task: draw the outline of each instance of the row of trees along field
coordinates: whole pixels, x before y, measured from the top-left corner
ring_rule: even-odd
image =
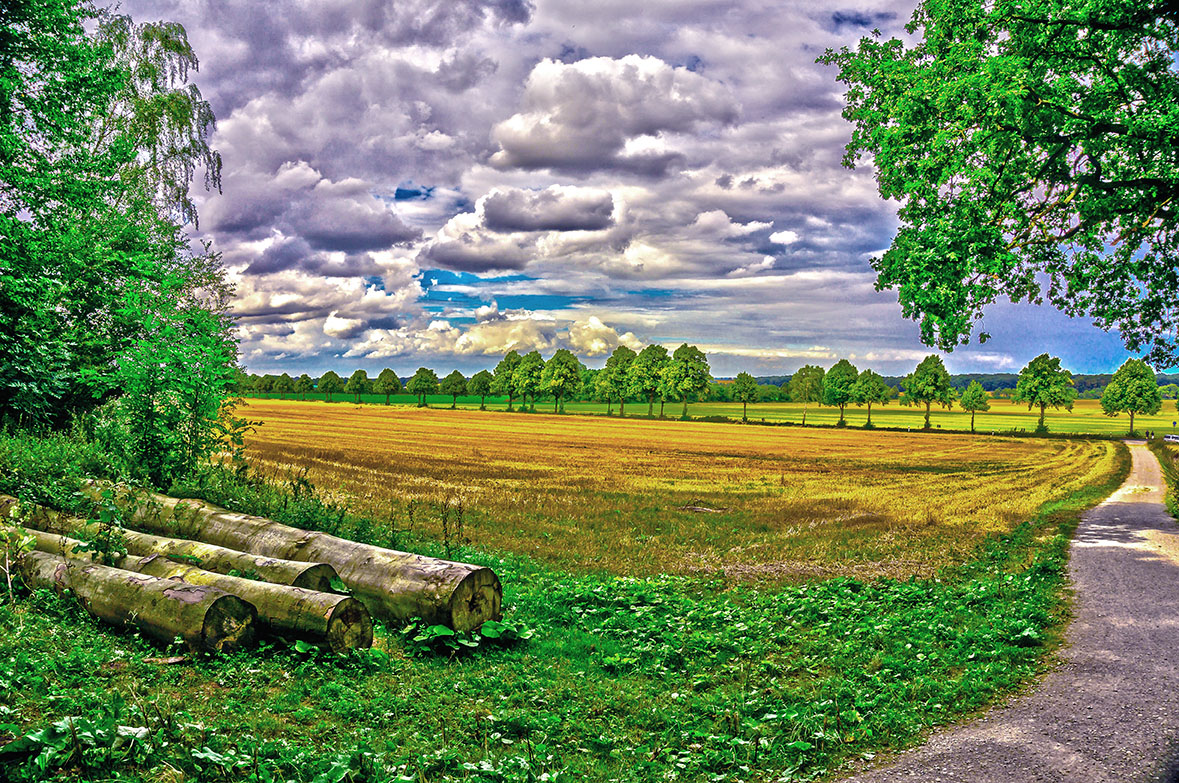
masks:
[[[1018,375],[1015,389],[988,392],[978,380],[971,380],[965,389],[957,389],[941,358],[930,354],[894,388],[884,377],[870,369],[859,370],[844,358],[828,370],[812,364],[802,367],[780,386],[760,383],[749,373],[741,371],[731,383],[712,380],[706,356],[697,347],[683,344],[670,355],[665,347],[651,344],[638,353],[625,346],[618,346],[600,370],[587,368],[569,351],[561,348],[546,362],[537,350],[523,355],[511,350],[492,371],[481,370],[468,379],[457,369],[440,379],[433,369],[422,367],[404,382],[388,367],[372,380],[364,369],[355,370],[346,380],[332,370],[315,380],[308,376],[242,376],[238,382],[243,393],[322,394],[329,403],[333,394],[353,395],[357,403],[364,394],[384,395],[387,405],[396,394],[409,393],[425,406],[428,395],[450,396],[452,409],[463,396],[479,397],[482,409],[488,396],[506,398],[510,411],[517,401],[533,411],[538,397],[552,399],[555,412],[563,411],[566,400],[589,400],[607,403],[608,415],[616,402],[622,416],[629,401],[647,402],[647,416],[652,416],[658,399],[662,418],[667,400],[682,402],[682,416],[687,416],[690,399],[742,403],[742,421],[747,421],[749,404],[771,401],[801,402],[803,426],[811,404],[839,408],[839,426],[844,426],[847,405],[867,406],[866,427],[872,428],[872,405],[885,405],[899,396],[901,404],[925,407],[924,426],[929,429],[934,404],[949,410],[956,403],[971,416],[971,432],[975,429],[975,415],[990,409],[990,400],[1001,396],[1040,410],[1037,431],[1047,432],[1046,416],[1048,408],[1071,410],[1078,393],[1071,373],[1061,367],[1060,359],[1043,354],[1032,360]],[[1135,415],[1158,413],[1166,388],[1160,387],[1152,370],[1142,360],[1130,359],[1114,374],[1103,390],[1100,403],[1107,415],[1129,414],[1131,431]]]

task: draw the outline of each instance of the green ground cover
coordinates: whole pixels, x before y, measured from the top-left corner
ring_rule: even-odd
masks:
[[[1062,587],[1068,536],[1080,512],[1121,482],[1129,467],[1122,448],[1117,466],[1105,482],[1048,505],[1008,535],[988,537],[961,563],[930,579],[859,581],[843,577],[767,591],[705,579],[565,574],[516,555],[461,548],[451,556],[491,566],[503,577],[508,621],[536,631],[528,642],[461,655],[414,654],[395,628],[381,628],[376,650],[340,658],[286,644],[170,665],[159,663],[162,650],[128,634],[111,632],[85,616],[73,602],[43,593],[3,597],[0,614],[0,738],[17,740],[0,752],[0,764],[10,779],[317,781],[500,781],[803,780],[829,773],[858,758],[911,743],[929,726],[956,719],[1024,683],[1040,669],[1063,615]],[[199,494],[232,507],[383,544],[392,543],[379,524],[350,515],[318,494],[244,481],[220,470],[173,491]],[[67,488],[86,462],[59,442],[52,448],[8,437],[0,447],[0,458],[25,451],[15,467],[0,459],[0,490],[36,496],[44,482]],[[440,542],[401,537],[397,544],[432,555],[444,555]]]

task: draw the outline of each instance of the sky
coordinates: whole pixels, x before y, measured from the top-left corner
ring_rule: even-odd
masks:
[[[694,343],[706,351],[715,376],[786,374],[809,362],[829,366],[842,357],[885,374],[904,374],[929,352],[889,291],[877,292],[869,259],[887,248],[896,229],[895,204],[879,199],[870,162],[851,171],[840,164],[852,127],[841,118],[842,88],[833,69],[813,62],[826,48],[851,45],[874,29],[901,36],[913,3],[872,0],[846,5],[782,0],[267,0],[125,0],[119,10],[137,20],[182,22],[202,64],[193,78],[219,118],[212,144],[223,154],[222,194],[199,193],[199,236],[213,240],[235,285],[242,363],[252,373],[395,369],[404,375],[423,365],[445,372],[492,367],[504,352],[568,348],[595,367],[618,345]],[[1002,303],[991,307],[980,326],[994,338],[944,355],[951,372],[1015,372],[1040,352],[1058,355],[1074,372],[1112,372],[1127,356],[1118,337],[1045,307]]]

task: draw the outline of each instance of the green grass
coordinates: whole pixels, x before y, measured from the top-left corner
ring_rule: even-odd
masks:
[[[1097,400],[1077,400],[1072,411],[1049,409],[1046,421],[1050,433],[1118,436],[1126,434],[1130,424],[1127,416],[1106,417]],[[1038,411],[1029,411],[1027,406],[1006,400],[990,400],[991,411],[976,414],[975,428],[979,433],[1033,433],[1038,423]],[[872,406],[872,424],[877,427],[917,431],[923,427],[924,409],[902,405],[895,400],[884,406]],[[801,425],[804,406],[796,403],[766,402],[748,405],[748,420],[754,423]],[[689,403],[689,417],[699,420],[741,421],[742,404],[706,401]],[[1174,425],[1179,418],[1175,400],[1164,400],[1162,410],[1154,416],[1136,416],[1135,429],[1167,433],[1179,431]],[[935,407],[931,413],[931,428],[949,431],[969,431],[971,415],[956,408],[949,411]],[[811,404],[806,411],[806,425],[835,426],[839,418],[838,409]],[[606,415],[607,404],[594,402],[567,402],[564,409],[569,414]],[[846,423],[853,427],[863,427],[868,413],[863,407],[849,406],[845,411]],[[627,417],[645,418],[648,405],[631,402],[626,407]],[[452,401],[449,396],[427,396],[430,407],[449,408]],[[487,397],[487,410],[507,410],[506,398]],[[664,413],[666,418],[680,418],[681,402],[667,402]],[[479,409],[479,397],[458,397],[458,408]],[[417,405],[416,397],[402,394],[390,398],[393,405]],[[335,394],[331,404],[357,404],[355,395]],[[385,404],[384,395],[360,395],[361,404]],[[270,393],[256,396],[263,399],[300,399],[300,395]],[[552,413],[553,401],[540,400],[535,407],[538,412]],[[323,395],[307,395],[308,401],[323,401]],[[657,401],[654,409],[657,417],[660,406]],[[614,403],[612,410],[616,416],[619,408]]]
[[[1168,491],[1166,497],[1166,504],[1172,516],[1179,520],[1179,446],[1165,444],[1160,438],[1149,441],[1149,446],[1158,459],[1168,486]]]
[[[0,763],[12,780],[69,779],[319,781],[351,780],[592,781],[756,781],[809,779],[833,771],[859,756],[910,745],[928,728],[979,709],[1039,672],[1064,615],[1062,591],[1068,537],[1081,511],[1117,486],[1129,470],[1127,451],[1119,446],[1119,465],[1109,481],[1052,504],[1008,535],[986,538],[965,562],[929,579],[862,581],[840,578],[769,591],[681,577],[631,578],[560,573],[521,557],[463,548],[453,556],[494,567],[503,578],[508,620],[538,630],[528,643],[455,657],[415,657],[402,648],[395,629],[378,629],[378,650],[342,658],[300,652],[284,644],[172,666],[151,662],[163,652],[132,635],[110,632],[83,614],[73,602],[38,593],[0,606],[0,733],[25,738],[13,752],[0,751]],[[298,498],[273,486],[249,484],[222,473],[199,488],[203,494],[232,507],[360,537],[372,537],[375,525],[303,490]],[[402,542],[425,554],[442,555],[442,544],[424,539]],[[61,723],[71,715],[88,723]]]

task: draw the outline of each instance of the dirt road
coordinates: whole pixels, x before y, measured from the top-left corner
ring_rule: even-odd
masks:
[[[936,734],[923,746],[902,754],[884,767],[851,778],[859,783],[897,783],[904,780],[931,783],[1020,783],[1027,781],[1083,783],[1131,783],[1135,781],[1179,781],[1173,762],[1179,754],[1179,525],[1165,512],[1163,479],[1157,460],[1142,443],[1130,443],[1133,465],[1129,478],[1113,496],[1084,516],[1072,545],[1069,570],[1075,592],[1075,618],[1068,629],[1060,665],[1030,692],[970,723]]]

